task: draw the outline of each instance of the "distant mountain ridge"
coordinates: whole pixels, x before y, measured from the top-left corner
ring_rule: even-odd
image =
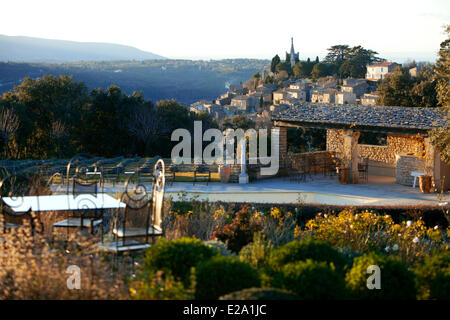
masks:
[[[140,50],[130,46],[107,43],[99,43],[81,42],[62,40],[55,40],[21,36],[12,36],[0,35],[0,61],[9,62],[63,62],[86,61],[126,60],[142,60],[165,59],[166,58],[153,53]]]

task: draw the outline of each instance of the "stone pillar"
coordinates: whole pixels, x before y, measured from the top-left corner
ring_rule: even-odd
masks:
[[[280,131],[279,136],[279,151],[280,163],[280,167],[285,168],[287,165],[287,127],[278,127]]]
[[[241,173],[239,176],[239,184],[248,184],[249,182],[249,177],[246,171],[246,139],[242,139],[240,145],[240,157]]]
[[[358,183],[359,172],[358,171],[358,158],[359,154],[358,145],[358,140],[361,132],[350,130],[343,130],[343,161],[345,167],[349,168],[349,183]]]
[[[435,183],[440,183],[440,178],[439,176],[440,174],[439,169],[441,168],[436,168],[435,164],[436,164],[435,158],[436,154],[436,151],[434,146],[432,145],[430,137],[426,137],[425,139],[424,137],[425,153],[425,172],[427,175],[431,175],[434,182]]]

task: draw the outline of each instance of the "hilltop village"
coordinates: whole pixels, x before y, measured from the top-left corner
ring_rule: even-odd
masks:
[[[375,52],[360,47],[346,48],[350,51],[356,49],[371,57],[367,61],[374,61],[364,66],[363,72],[359,71],[359,77],[352,77],[356,72],[345,72],[345,62],[336,73],[332,75],[324,69],[330,68],[330,64],[320,63],[318,57],[314,63],[309,59],[303,62],[299,62],[299,53],[294,50],[293,38],[292,38],[290,51],[286,53],[286,61],[281,61],[277,55],[272,61],[272,65],[268,65],[246,82],[242,83],[229,85],[227,92],[221,95],[214,100],[200,100],[190,105],[190,111],[197,113],[208,113],[219,122],[235,116],[245,116],[256,122],[268,120],[272,116],[296,106],[307,105],[355,105],[374,106],[379,105],[379,95],[377,88],[384,78],[402,65],[374,57]],[[411,78],[416,77],[424,66],[413,63],[406,67]],[[308,66],[310,70],[305,73],[302,68],[307,70]],[[345,46],[333,46],[332,48]]]

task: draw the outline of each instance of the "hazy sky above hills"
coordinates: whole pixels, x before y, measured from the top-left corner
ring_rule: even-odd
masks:
[[[129,45],[170,58],[203,59],[242,58],[255,58],[270,59],[277,53],[284,59],[284,52],[290,48],[290,37],[294,37],[295,50],[300,52],[300,59],[323,57],[328,47],[335,44],[361,45],[379,52],[380,56],[403,62],[407,59],[434,60],[440,43],[444,38],[443,25],[450,24],[450,1],[446,0],[377,0],[373,1],[349,0],[332,1],[264,0],[253,1],[233,0],[222,1],[210,0],[193,0],[149,1],[129,0],[125,1],[71,0],[64,1],[50,0],[31,1],[19,0],[3,0],[1,5],[0,34],[17,35],[88,42],[105,42]]]

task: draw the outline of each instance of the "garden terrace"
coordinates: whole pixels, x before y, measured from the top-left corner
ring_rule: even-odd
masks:
[[[322,161],[332,159],[334,152],[326,151],[315,152],[289,155],[289,160],[296,163],[307,162],[312,163],[309,174],[301,181],[292,181],[290,176],[261,179],[256,168],[255,172],[251,171],[252,167],[248,166],[251,183],[245,185],[233,183],[219,183],[220,179],[217,166],[206,166],[211,172],[211,184],[199,183],[193,184],[193,175],[196,165],[177,165],[177,169],[175,181],[166,183],[166,194],[177,201],[184,192],[187,198],[197,197],[201,200],[231,202],[264,203],[299,203],[311,205],[317,205],[388,206],[392,205],[409,206],[415,205],[438,206],[438,198],[436,194],[422,194],[418,188],[412,189],[412,182],[404,186],[396,183],[396,177],[378,175],[375,167],[369,167],[368,182],[355,185],[343,185],[338,182],[335,175],[324,175],[321,166]],[[92,170],[94,164],[98,166],[98,170],[102,171],[104,179],[103,186],[105,192],[115,195],[123,191],[125,181],[130,175],[125,172],[135,172],[139,174],[142,180],[150,185],[152,174],[152,166],[158,158],[129,158],[119,157],[112,159],[84,159],[75,163],[86,165]],[[40,174],[45,180],[52,172],[59,172],[65,177],[68,160],[51,159],[32,161],[15,161],[3,162],[4,168],[8,169],[21,167],[26,173],[33,171]],[[53,182],[51,187],[54,191],[67,192],[62,180],[57,178]],[[230,182],[234,182],[240,172],[240,165],[232,165]],[[166,171],[171,172],[172,166],[170,159],[164,159],[166,164]],[[94,174],[91,179],[99,179]],[[442,202],[450,202],[445,197]]]
[[[160,157],[136,157],[132,158],[118,157],[109,159],[101,157],[90,158],[73,161],[70,168],[70,174],[72,176],[77,167],[82,166],[86,168],[90,171],[102,172],[104,178],[110,182],[114,182],[124,181],[130,174],[135,173],[142,177],[150,177],[153,173],[153,166]],[[35,174],[46,180],[50,178],[53,174],[58,173],[65,177],[70,159],[49,159],[47,160],[4,160],[0,161],[0,168],[4,170],[0,174],[4,175],[18,173]],[[198,165],[192,164],[175,165],[177,172],[176,177],[177,181],[192,181],[194,172],[198,167]],[[218,180],[218,169],[217,165],[204,165],[204,167],[211,171],[212,180]],[[174,167],[170,159],[164,159],[166,166],[166,171],[170,171]],[[241,172],[236,169],[235,172]]]
[[[287,178],[273,178],[255,181],[249,184],[222,183],[218,182],[193,184],[188,182],[175,182],[166,186],[166,196],[178,201],[194,199],[211,202],[246,203],[289,204],[319,206],[323,205],[332,206],[347,206],[381,208],[388,206],[406,207],[417,206],[433,207],[440,209],[439,203],[450,202],[449,196],[445,193],[441,199],[435,194],[423,194],[416,186],[415,190],[410,186],[404,186],[394,183],[396,179],[389,177],[369,176],[370,183],[354,185],[350,184],[342,185],[333,177],[316,174],[303,181],[291,181]],[[111,194],[117,194],[124,191],[124,183],[105,183],[104,191]],[[56,192],[61,189],[61,184],[56,184],[51,187]],[[186,181],[186,178],[178,181]]]

